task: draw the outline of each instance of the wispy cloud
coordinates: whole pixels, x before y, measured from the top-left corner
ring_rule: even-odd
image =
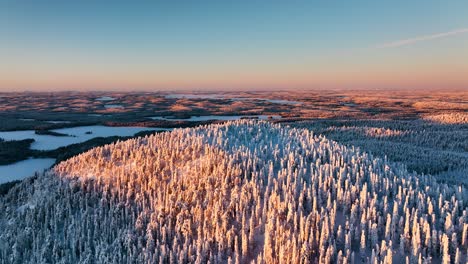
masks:
[[[439,33],[430,35],[420,36],[412,38],[400,40],[392,42],[385,43],[378,46],[376,47],[379,48],[391,48],[405,46],[424,41],[428,41],[436,39],[444,38],[461,34],[466,33],[468,33],[468,28],[460,28],[462,29],[458,29],[442,33]]]

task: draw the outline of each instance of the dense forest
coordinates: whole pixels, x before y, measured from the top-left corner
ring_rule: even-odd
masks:
[[[30,146],[34,141],[34,139],[29,139],[14,141],[6,141],[0,137],[0,165],[4,165],[13,163],[19,161],[23,160],[32,155],[33,151],[30,150]]]
[[[307,128],[345,145],[359,147],[364,151],[369,152],[380,157],[387,157],[390,161],[405,163],[409,171],[415,171],[421,174],[430,174],[436,177],[439,181],[468,184],[468,123],[464,122],[466,115],[458,114],[445,114],[418,120],[322,120],[299,122],[290,125],[299,128]],[[438,119],[438,122],[425,120],[429,118]]]
[[[466,263],[468,246],[467,192],[464,186],[437,182],[432,176],[407,172],[406,166],[375,157],[352,146],[345,146],[309,130],[256,121],[237,121],[224,124],[176,130],[127,140],[95,148],[61,163],[45,174],[23,181],[0,200],[0,261],[4,263],[313,263]],[[384,131],[377,134],[396,133]]]

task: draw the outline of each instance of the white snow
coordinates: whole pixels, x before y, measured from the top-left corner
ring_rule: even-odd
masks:
[[[424,261],[428,263],[466,263],[466,243],[468,235],[466,186],[438,182],[432,176],[409,173],[405,166],[372,156],[355,147],[342,145],[312,131],[268,122],[251,120],[176,130],[143,138],[137,138],[96,148],[62,162],[36,180],[34,185],[22,184],[0,200],[0,222],[1,228],[0,259],[12,259],[20,263],[35,263],[41,257],[50,263],[87,262],[196,263],[399,263]],[[85,254],[76,254],[76,245],[88,249]],[[60,248],[65,254],[50,253],[52,248]]]

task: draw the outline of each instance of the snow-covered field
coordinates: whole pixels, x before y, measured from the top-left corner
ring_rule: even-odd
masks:
[[[7,140],[21,140],[31,138],[36,141],[31,145],[31,149],[44,150],[50,150],[69,145],[86,141],[96,137],[123,136],[132,136],[139,132],[147,130],[166,130],[168,129],[143,127],[120,127],[98,126],[82,126],[80,127],[75,127],[52,130],[50,131],[69,135],[71,136],[62,136],[40,135],[35,134],[35,131],[30,130],[20,131],[14,131],[0,132],[0,138]]]
[[[0,200],[0,259],[13,259],[20,263],[49,263],[54,262],[77,263],[291,263],[361,263],[448,262],[466,263],[468,246],[467,193],[463,185],[440,184],[433,177],[409,173],[404,166],[374,157],[353,147],[347,147],[305,129],[296,129],[267,122],[246,120],[189,129],[181,129],[99,147],[60,163],[53,170],[34,181],[19,184]]]

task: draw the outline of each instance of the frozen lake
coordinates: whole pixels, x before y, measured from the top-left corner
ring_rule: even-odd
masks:
[[[281,116],[277,115],[240,115],[232,116],[211,115],[207,116],[190,116],[192,117],[186,119],[182,119],[166,117],[158,116],[154,117],[150,117],[151,119],[156,120],[178,121],[200,121],[219,120],[227,121],[230,120],[238,120],[242,118],[257,118],[261,120],[274,119],[281,119]]]
[[[302,105],[303,103],[298,101],[284,100],[267,99],[262,99],[258,98],[257,100],[261,100],[266,101],[272,103],[278,104],[293,105]]]
[[[115,104],[108,104],[103,106],[107,109],[115,109],[115,108],[119,109],[123,109],[124,108],[123,105]]]
[[[221,94],[168,94],[170,95],[166,95],[165,98],[172,99],[225,99],[225,97]]]
[[[64,124],[71,123],[71,121],[62,121],[58,120],[60,121],[46,121],[44,122],[55,124]]]
[[[40,122],[44,122],[54,124],[60,124],[71,123],[71,121],[54,120],[39,120]],[[29,119],[21,118],[17,120],[26,121],[38,121],[35,119]]]
[[[7,140],[21,140],[31,138],[35,140],[35,142],[31,144],[31,149],[44,150],[50,150],[69,145],[83,142],[91,139],[97,137],[122,136],[132,136],[139,132],[147,130],[157,131],[162,130],[169,130],[167,129],[159,128],[137,127],[119,127],[97,126],[83,126],[79,127],[75,127],[51,130],[51,131],[70,135],[72,136],[65,136],[37,135],[34,130],[0,132],[0,138]]]
[[[165,96],[165,98],[180,99],[223,99],[236,101],[240,101],[255,100],[268,102],[276,104],[291,105],[301,105],[304,103],[303,102],[287,100],[277,99],[260,98],[248,97],[229,97],[229,95],[221,94],[170,94]]]
[[[101,101],[112,101],[116,99],[116,98],[111,97],[107,96],[103,96],[98,98],[97,98],[94,100]]]
[[[17,162],[9,165],[4,165],[0,166],[0,184],[8,182],[17,180],[21,180],[25,178],[33,176],[36,171],[42,172],[42,171],[51,167],[54,163],[56,159],[47,158],[42,159],[30,159],[22,161]]]

